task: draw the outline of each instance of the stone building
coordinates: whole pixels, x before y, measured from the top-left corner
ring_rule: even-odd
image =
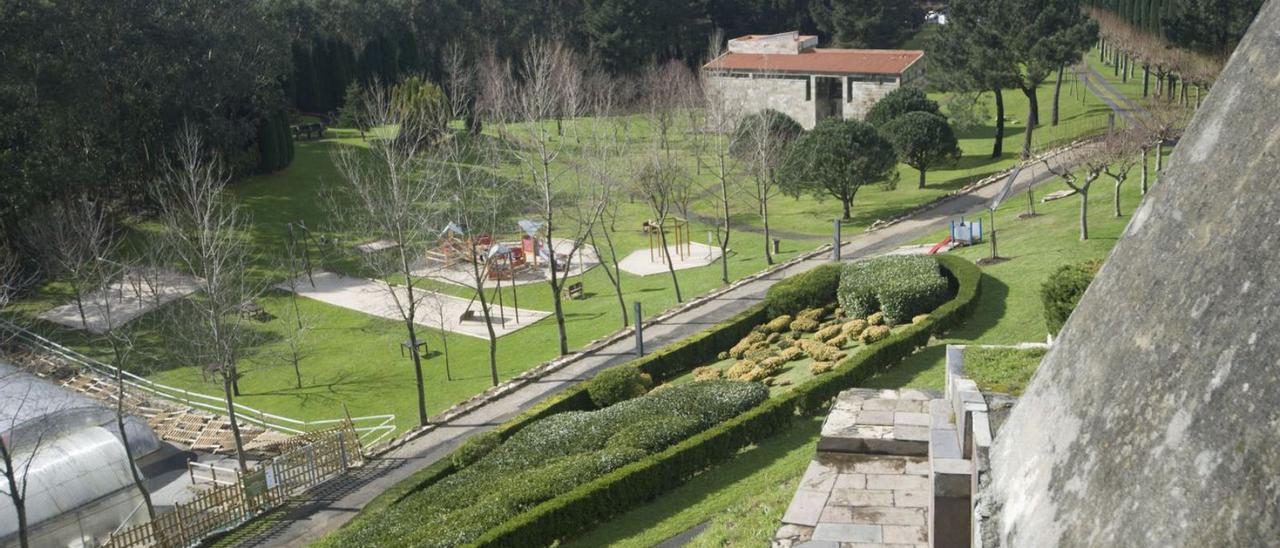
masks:
[[[925,74],[924,52],[917,50],[873,50],[817,48],[817,37],[801,35],[794,31],[771,35],[749,35],[729,40],[727,52],[705,65],[703,70],[713,88],[721,92],[735,117],[769,109],[787,114],[808,130],[820,120],[829,117],[861,119],[877,100],[902,85],[923,85]]]

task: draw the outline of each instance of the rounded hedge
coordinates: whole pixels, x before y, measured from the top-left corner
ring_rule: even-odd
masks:
[[[488,454],[502,442],[502,437],[500,432],[493,430],[475,435],[466,440],[461,446],[450,455],[451,462],[458,469],[465,468]]]
[[[1064,265],[1055,270],[1041,285],[1041,298],[1044,310],[1046,326],[1051,334],[1057,334],[1076,306],[1103,263],[1095,260],[1081,263]]]
[[[869,317],[878,312],[882,314],[885,322],[892,324],[906,323],[918,315],[929,312],[948,300],[950,291],[949,284],[938,263],[932,256],[887,256],[848,264],[843,267],[837,292],[839,302],[846,314],[852,317]]]
[[[650,376],[629,365],[623,365],[602,371],[588,383],[587,389],[593,403],[598,407],[607,407],[623,401],[644,395],[652,385],[652,380]]]

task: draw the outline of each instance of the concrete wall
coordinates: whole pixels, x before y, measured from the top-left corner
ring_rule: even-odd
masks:
[[[1280,2],[1266,2],[1203,103],[1152,190],[1144,197],[1098,275],[1080,301],[991,447],[992,484],[980,498],[989,546],[1277,546],[1280,541],[1280,336],[1280,229],[1280,200],[1275,167],[1280,156],[1280,119],[1274,109],[1280,101]]]
[[[843,118],[862,120],[873,105],[880,99],[900,86],[896,77],[888,76],[865,77],[868,78],[877,78],[881,81],[855,81],[849,82],[846,77],[846,92]]]
[[[805,101],[807,80],[801,79],[761,78],[710,76],[710,80],[724,96],[731,106],[729,110],[737,116],[742,116],[768,109],[776,110],[790,116],[806,129],[810,129],[816,124],[815,103],[811,100]]]

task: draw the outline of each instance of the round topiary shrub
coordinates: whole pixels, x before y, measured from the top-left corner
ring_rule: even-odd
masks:
[[[1101,266],[1102,262],[1094,260],[1081,263],[1064,265],[1055,270],[1041,285],[1041,298],[1044,310],[1046,325],[1050,333],[1056,335],[1072,312]]]
[[[631,366],[623,365],[602,371],[588,383],[587,390],[592,402],[599,408],[607,407],[622,401],[644,395],[652,385],[652,378],[648,375]]]
[[[484,457],[501,444],[502,439],[499,432],[492,430],[469,437],[461,446],[450,455],[451,461],[455,468],[462,469]]]
[[[838,291],[839,302],[846,314],[853,317],[867,317],[878,311],[882,312],[885,323],[894,324],[906,323],[916,315],[930,312],[948,299],[950,289],[948,282],[935,258],[924,256],[891,256],[850,263],[844,266]],[[872,318],[868,317],[868,323],[875,324]]]
[[[863,344],[871,344],[885,339],[889,337],[891,330],[888,326],[880,325],[875,325],[869,327],[863,331],[859,338]]]

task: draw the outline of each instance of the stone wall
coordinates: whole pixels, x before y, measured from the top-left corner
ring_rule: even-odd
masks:
[[[878,77],[878,81],[854,81],[846,87],[845,104],[843,108],[843,118],[862,120],[870,109],[878,100],[899,87],[896,78],[891,76]]]
[[[1280,2],[1267,2],[1200,109],[1155,186],[1145,198],[991,447],[991,485],[980,494],[978,511],[988,519],[981,525],[986,546],[1276,546],[1280,539],[1280,311],[1280,198],[1274,166],[1280,163],[1280,77]]]
[[[790,116],[806,129],[811,129],[816,123],[815,103],[811,100],[805,101],[808,79],[757,78],[718,76],[710,76],[710,81],[719,89],[731,106],[728,110],[742,116],[768,109],[776,110]]]

